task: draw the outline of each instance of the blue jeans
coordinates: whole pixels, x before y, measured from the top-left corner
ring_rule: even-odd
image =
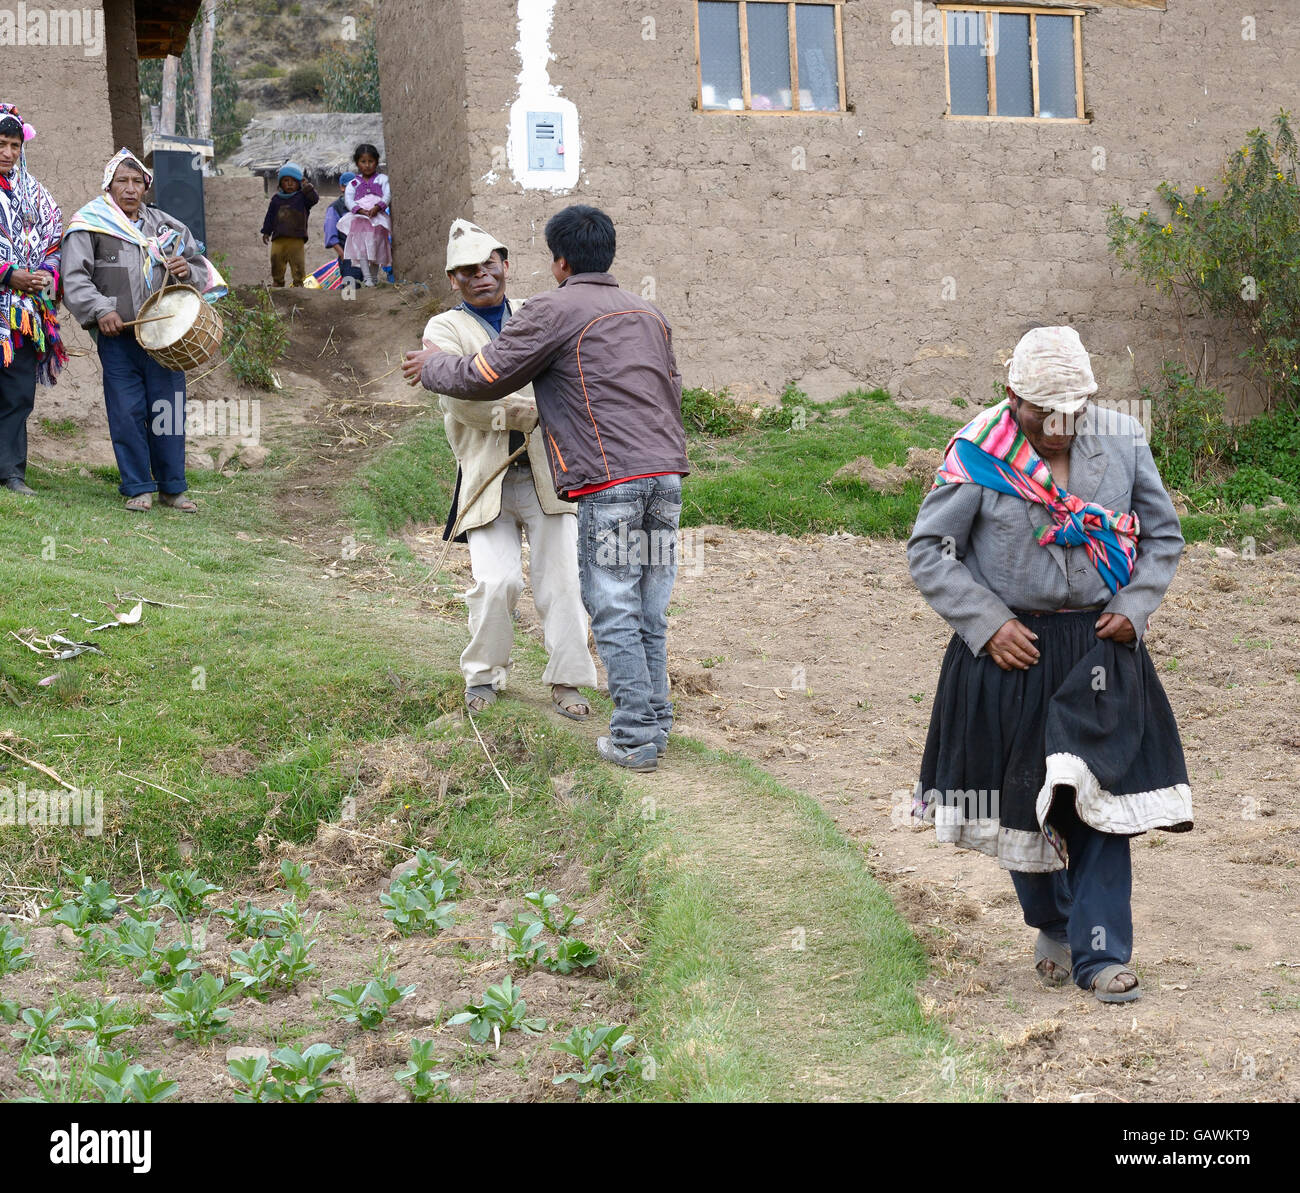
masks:
[[[1128,965],[1132,955],[1131,864],[1129,837],[1103,833],[1080,821],[1071,802],[1058,799],[1049,822],[1061,831],[1067,843],[1068,869],[1047,873],[1010,872],[1027,924],[1071,948],[1073,981],[1081,988],[1089,991],[1097,974],[1109,964]]]
[[[581,591],[598,652],[607,673],[610,694],[615,706],[610,725],[610,738],[621,749],[633,749],[651,743],[664,750],[673,721],[667,669],[667,609],[677,571],[677,538],[681,507],[681,476],[671,474],[628,481],[578,499],[578,543]]]
[[[127,497],[160,490],[167,495],[185,492],[185,372],[168,370],[149,357],[129,329],[113,337],[98,334],[97,349],[102,368],[108,425],[121,480],[119,491]]]

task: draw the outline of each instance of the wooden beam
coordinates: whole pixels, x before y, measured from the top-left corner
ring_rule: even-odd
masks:
[[[1037,118],[1040,114],[1039,62],[1036,32],[1036,14],[1030,13],[1029,18],[1029,38],[1031,61],[1032,105],[1032,114]]]
[[[797,52],[798,54],[797,36],[796,5],[792,2],[787,4],[788,39],[790,63],[791,107],[795,111],[800,109]]]
[[[1085,118],[1084,87],[1083,58],[1082,47],[1082,16],[1075,16],[1073,21],[1076,98],[1076,114],[1079,119]]]
[[[741,56],[743,109],[751,110],[751,86],[749,60],[747,18],[747,7],[746,0],[739,0],[739,16]]]
[[[839,91],[838,103],[840,112],[847,111],[847,102],[845,76],[845,59],[843,37],[842,12],[843,5],[838,3],[834,5],[835,32]]]
[[[986,54],[988,85],[988,116],[997,116],[996,83],[996,51],[998,44],[994,38],[992,26],[993,15],[991,11],[985,11],[985,49],[994,51]]]

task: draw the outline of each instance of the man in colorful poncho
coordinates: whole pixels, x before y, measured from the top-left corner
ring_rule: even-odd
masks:
[[[157,491],[163,504],[184,512],[197,512],[197,505],[185,495],[185,372],[168,369],[151,358],[125,323],[133,321],[146,297],[168,283],[186,282],[212,302],[227,292],[221,276],[202,254],[189,228],[173,216],[142,201],[153,177],[138,158],[124,147],[105,165],[101,195],[77,210],[64,239],[64,291],[66,306],[83,327],[92,329],[103,371],[106,411],[127,510],[147,512]]]
[[[1141,993],[1133,970],[1129,837],[1155,828],[1184,831],[1192,827],[1191,796],[1177,725],[1141,637],[1175,573],[1183,544],[1178,517],[1162,484],[1139,422],[1087,402],[1097,389],[1087,353],[1073,328],[1047,326],[1022,338],[1010,363],[1006,399],[978,415],[953,438],[907,545],[911,573],[924,598],[955,630],[942,663],[915,801],[916,814],[934,819],[940,840],[996,856],[1012,878],[1027,924],[1039,930],[1034,962],[1043,980],[1057,986],[1070,978],[1104,1002],[1132,1001]]]
[[[24,145],[35,133],[11,104],[0,103],[0,486],[23,496],[35,495],[26,482],[27,446],[26,422],[34,406],[36,384],[52,385],[67,358],[61,339],[54,305],[59,283],[62,215],[47,190],[28,173]]]

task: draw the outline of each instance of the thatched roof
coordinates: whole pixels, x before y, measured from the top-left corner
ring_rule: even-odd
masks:
[[[296,161],[310,178],[331,178],[353,168],[352,156],[357,144],[371,142],[380,150],[382,167],[385,151],[380,113],[288,113],[251,121],[244,133],[240,147],[229,159],[229,165],[246,167],[252,172],[263,175],[273,174],[288,160]]]

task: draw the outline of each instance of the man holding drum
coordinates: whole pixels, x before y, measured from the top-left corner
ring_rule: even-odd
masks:
[[[185,512],[197,512],[197,505],[185,495],[185,373],[164,368],[148,355],[129,326],[147,296],[169,282],[184,282],[203,292],[221,280],[202,255],[187,225],[143,201],[153,176],[129,150],[123,148],[108,162],[103,175],[103,194],[77,211],[63,240],[64,301],[72,315],[95,336],[102,369],[109,426],[127,509],[143,513],[152,507],[152,493],[159,492],[163,504]]]

